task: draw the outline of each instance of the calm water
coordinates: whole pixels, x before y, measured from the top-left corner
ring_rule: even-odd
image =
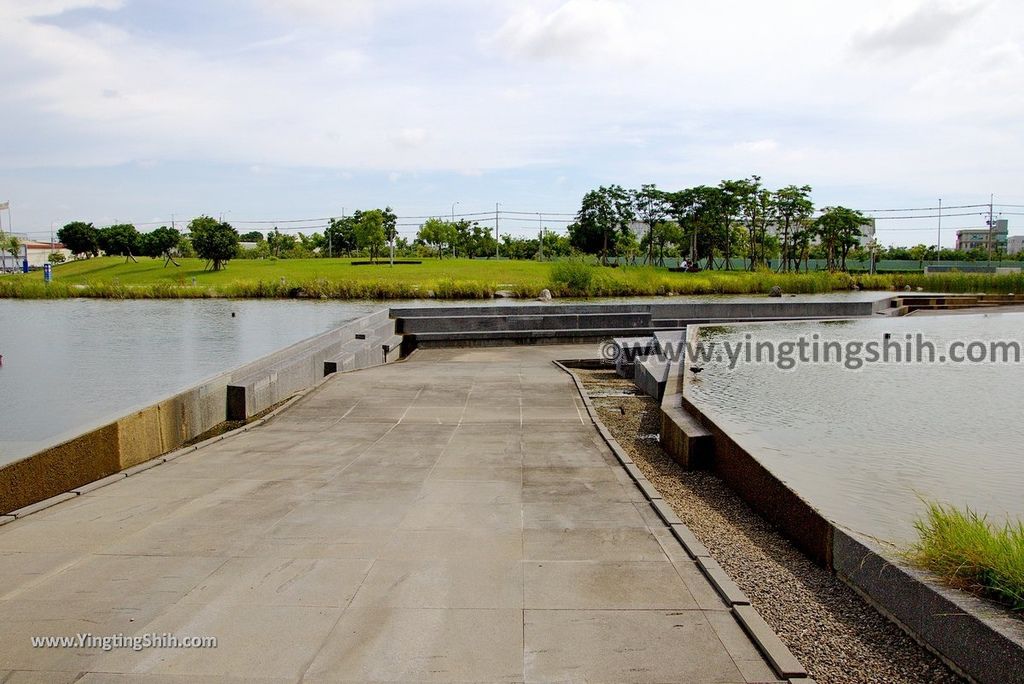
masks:
[[[449,302],[430,300],[378,303],[201,300],[135,301],[85,300],[32,301],[0,300],[0,353],[5,357],[0,372],[0,464],[25,456],[193,385],[200,381],[385,306],[541,304],[534,301],[500,300]],[[658,297],[606,299],[601,302],[741,301],[766,299],[761,297],[697,296],[672,298]],[[889,296],[885,293],[861,292],[798,296],[791,301],[866,300]]]
[[[56,443],[197,383],[201,380],[382,308],[378,303],[198,300],[168,301],[120,301],[86,300],[33,301],[0,300],[0,354],[4,355],[0,375],[0,463],[9,462]]]
[[[686,390],[686,396],[710,416],[738,442],[815,507],[837,523],[874,537],[899,542],[913,538],[912,520],[923,510],[919,496],[972,507],[997,519],[1024,518],[1024,364],[912,364],[891,362],[849,370],[838,364],[802,364],[787,372],[771,364],[739,364],[730,372],[727,362],[711,361]],[[1024,344],[1024,313],[875,319],[838,324],[795,323],[710,329],[701,339],[744,344],[749,333],[753,340],[795,340],[800,336],[843,342],[881,340],[886,332],[902,344],[906,334],[923,334],[941,353],[947,344],[959,340],[1011,340]]]

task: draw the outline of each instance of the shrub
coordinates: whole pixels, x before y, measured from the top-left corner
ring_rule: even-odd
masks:
[[[593,294],[594,271],[595,267],[585,260],[580,258],[571,258],[554,262],[551,267],[550,277],[553,288],[561,293],[580,296]]]

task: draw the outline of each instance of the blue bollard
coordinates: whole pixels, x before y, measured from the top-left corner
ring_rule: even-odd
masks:
[[[52,266],[49,262],[43,265],[43,275],[45,283],[50,283],[52,279]]]

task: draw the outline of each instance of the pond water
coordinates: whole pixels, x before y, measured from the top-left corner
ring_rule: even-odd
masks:
[[[198,383],[202,379],[241,365],[293,343],[332,328],[386,306],[412,306],[542,304],[532,301],[498,299],[461,302],[433,300],[370,302],[206,299],[202,300],[0,300],[0,431],[0,465],[36,452]],[[689,297],[653,297],[588,300],[616,303],[762,300],[766,297],[697,296]],[[889,296],[886,292],[798,295],[793,301],[866,300]],[[556,300],[560,304],[587,300]]]
[[[900,361],[891,345],[888,360],[851,369],[858,362],[800,363],[786,371],[764,351],[762,363],[745,363],[745,351],[731,371],[728,358],[710,360],[685,390],[685,395],[748,451],[822,513],[840,525],[875,538],[901,543],[914,538],[913,521],[923,510],[922,498],[971,507],[997,520],[1024,517],[1024,363],[939,363],[943,354],[963,358],[969,349],[949,346],[955,343],[983,342],[972,350],[976,359],[992,340],[1024,345],[1024,314],[993,313],[957,316],[919,316],[834,323],[788,323],[702,328],[701,340],[739,349],[748,342],[818,342],[821,354],[825,340],[841,343],[844,354],[860,343],[874,341],[880,351],[886,341],[903,347]],[[912,358],[932,358],[925,341],[934,344],[936,363],[905,362],[909,334]],[[866,348],[854,354],[867,360]]]
[[[281,301],[247,301],[214,299],[159,301],[63,300],[43,301],[0,300],[0,352],[4,360],[0,372],[0,464],[34,453],[193,385],[202,380],[379,309],[383,305],[372,303]]]

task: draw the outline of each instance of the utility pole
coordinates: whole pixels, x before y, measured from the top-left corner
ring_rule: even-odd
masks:
[[[495,216],[495,230],[496,248],[495,255],[497,260],[499,257],[499,246],[500,244],[498,240],[499,236],[499,211],[500,203],[496,203]]]
[[[539,250],[540,260],[543,260],[543,241],[544,237],[543,232],[542,218],[542,214],[538,212],[538,218],[540,245]]]
[[[455,206],[460,202],[456,201],[451,204],[451,230],[455,232],[455,217],[454,210]],[[457,256],[455,250],[455,242],[453,238],[451,246],[452,259]]]
[[[941,256],[941,236],[942,214],[942,199],[939,197],[938,204],[938,219],[937,234],[936,257],[936,265],[939,264]]]
[[[988,225],[989,227],[987,239],[988,255],[988,267],[991,267],[993,234],[994,232],[995,226],[993,218],[994,194],[990,194],[989,215]]]

